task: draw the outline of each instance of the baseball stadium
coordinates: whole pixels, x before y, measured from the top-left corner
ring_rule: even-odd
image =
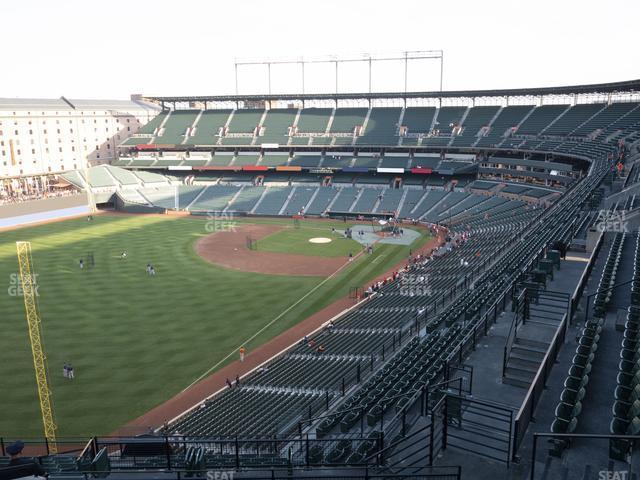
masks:
[[[404,52],[405,76],[410,59],[440,61],[440,90],[338,92],[339,60],[335,58],[336,92],[272,93],[249,93],[184,95],[178,84],[173,95],[132,95],[130,100],[34,99],[0,98],[0,277],[8,281],[7,295],[1,295],[0,478],[227,479],[632,479],[640,472],[640,259],[640,80],[506,89],[450,90],[442,89],[442,51]],[[301,64],[304,85],[304,61],[262,61],[259,65]]]

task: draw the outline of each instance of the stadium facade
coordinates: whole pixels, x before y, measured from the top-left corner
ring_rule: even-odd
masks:
[[[85,168],[85,164],[95,165],[109,163],[116,159],[116,148],[119,143],[138,130],[157,114],[158,109],[155,105],[138,100],[86,100],[61,98],[59,99],[0,99],[0,179],[0,190],[7,192],[29,192],[33,189],[46,189],[52,175],[66,171]]]

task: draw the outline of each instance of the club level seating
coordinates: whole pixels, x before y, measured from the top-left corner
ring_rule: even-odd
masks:
[[[362,155],[358,155],[355,159],[354,167],[369,168],[373,169],[377,168],[379,163],[382,159],[378,156],[372,156],[370,157]]]
[[[490,182],[479,180],[477,180],[472,182],[469,186],[470,188],[475,189],[487,191],[492,189],[496,187],[498,184],[494,182]]]
[[[252,166],[257,164],[259,159],[259,155],[255,154],[241,154],[237,155],[231,165],[238,166]]]
[[[418,156],[414,156],[411,165],[411,167],[436,169],[440,161],[439,158],[432,157]]]
[[[383,157],[379,166],[382,168],[408,168],[409,160],[409,156],[391,156],[387,155]]]
[[[296,155],[291,159],[290,166],[313,167],[318,167],[322,160],[322,155]]]
[[[353,155],[325,155],[322,163],[322,167],[338,168],[349,167],[353,161]]]
[[[260,161],[260,165],[271,167],[287,165],[289,161],[289,155],[282,155],[272,154],[270,155],[264,155]]]

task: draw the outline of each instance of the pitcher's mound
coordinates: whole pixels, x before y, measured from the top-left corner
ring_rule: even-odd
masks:
[[[291,275],[327,277],[334,273],[347,262],[347,257],[321,257],[306,255],[250,250],[246,248],[246,237],[250,236],[258,241],[268,235],[280,231],[283,227],[276,225],[240,225],[229,231],[216,232],[201,238],[196,242],[195,247],[196,252],[207,261],[222,267],[251,272],[278,275]],[[329,238],[319,240],[332,241]]]
[[[319,244],[323,244],[330,243],[332,240],[330,238],[322,237],[315,237],[308,240],[310,243]]]

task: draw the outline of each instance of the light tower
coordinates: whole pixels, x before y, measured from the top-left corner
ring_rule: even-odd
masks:
[[[37,300],[37,293],[32,259],[30,242],[18,241],[16,245],[20,274],[20,278],[30,341],[32,352],[37,385],[45,437],[48,443],[50,453],[57,453],[56,434],[56,428],[47,373],[47,365],[46,356],[42,339],[42,333],[41,322]]]

